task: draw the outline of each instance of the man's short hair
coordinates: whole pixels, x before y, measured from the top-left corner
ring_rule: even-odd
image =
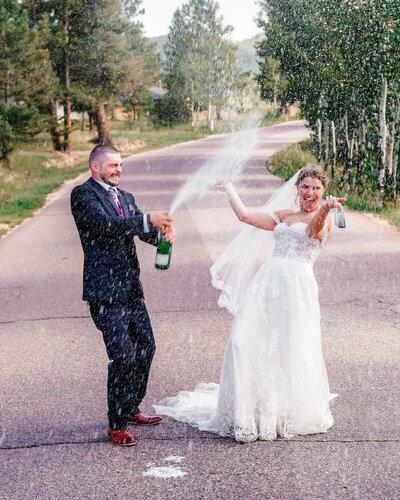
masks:
[[[90,153],[89,160],[89,166],[91,166],[92,162],[96,162],[100,164],[101,166],[104,159],[105,154],[110,153],[115,154],[119,154],[119,153],[118,149],[111,145],[104,144],[104,145],[96,145]]]

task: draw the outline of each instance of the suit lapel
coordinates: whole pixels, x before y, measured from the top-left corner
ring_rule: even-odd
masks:
[[[89,180],[93,189],[96,192],[103,203],[104,207],[110,211],[110,210],[114,213],[118,215],[120,217],[119,211],[118,210],[115,204],[106,190],[98,183],[92,178],[89,179]]]

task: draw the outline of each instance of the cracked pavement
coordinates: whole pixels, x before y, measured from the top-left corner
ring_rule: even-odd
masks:
[[[374,217],[346,210],[347,230],[334,229],[331,240],[314,267],[320,291],[324,355],[332,392],[340,394],[331,406],[335,421],[334,428],[325,434],[241,445],[231,440],[204,433],[166,417],[161,426],[131,429],[139,445],[126,449],[106,443],[106,383],[107,359],[101,336],[92,323],[87,306],[81,300],[83,254],[69,208],[69,194],[74,185],[81,183],[89,176],[85,174],[63,186],[41,212],[0,241],[1,286],[0,335],[1,354],[0,485],[2,499],[49,498],[141,498],[145,499],[262,498],[400,498],[400,416],[399,393],[400,316],[399,275],[400,232]],[[218,292],[210,286],[209,266],[241,228],[221,192],[210,192],[199,202],[189,202],[174,214],[179,233],[173,248],[172,264],[168,272],[154,269],[155,248],[138,242],[143,284],[157,342],[157,350],[142,411],[152,413],[152,404],[181,390],[192,390],[199,382],[218,381],[225,346],[232,319],[228,312],[217,307]],[[125,160],[121,188],[132,192],[143,212],[169,207],[179,186],[208,158],[223,146],[224,137],[212,137],[136,155]],[[260,144],[243,170],[247,185],[240,193],[248,206],[260,206],[281,181],[264,171],[265,157],[309,134],[300,121],[262,129]],[[182,477],[162,479],[144,474],[152,463],[161,468],[171,456],[182,457]]]

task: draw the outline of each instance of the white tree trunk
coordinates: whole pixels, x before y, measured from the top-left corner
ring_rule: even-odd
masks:
[[[400,98],[398,96],[396,106],[396,120],[394,138],[394,149],[393,162],[392,181],[392,185],[393,191],[392,195],[394,200],[397,201],[397,189],[398,191],[397,183],[397,179],[398,165],[400,158],[398,153],[399,149],[400,135]]]
[[[363,172],[365,163],[366,139],[366,128],[364,119],[365,115],[364,109],[361,113],[361,125],[359,141],[359,147],[357,152],[356,161],[357,161],[356,168],[356,172],[353,185],[353,190],[357,191],[360,185],[362,172]]]
[[[354,136],[350,142],[348,124],[348,116],[346,111],[343,122],[345,136],[346,150],[345,161],[342,176],[341,182],[343,186],[346,190],[350,190],[349,179],[350,175],[350,171],[352,164],[352,153],[354,141]]]
[[[273,100],[274,110],[278,109],[277,108],[277,96],[278,92],[277,85],[278,76],[276,75],[275,74],[274,81],[274,96]]]
[[[391,123],[390,126],[390,132],[388,131],[387,143],[386,162],[386,168],[387,180],[391,179],[392,174],[393,170],[393,159],[395,139],[395,123]]]
[[[348,128],[348,116],[346,111],[344,118],[344,128],[346,144],[347,152],[347,156],[348,156],[350,149],[350,144]]]
[[[337,158],[336,137],[336,130],[334,121],[332,119],[331,124],[332,144],[331,168],[331,175],[332,179],[334,179],[336,170]]]
[[[345,136],[346,150],[345,163],[343,175],[344,176],[349,174],[346,174],[350,160],[350,150],[351,146],[349,137],[348,120],[348,115],[346,110],[344,117],[344,130]]]
[[[382,75],[382,87],[380,105],[380,128],[379,151],[378,175],[379,197],[382,202],[384,195],[384,188],[386,157],[386,139],[387,135],[386,114],[386,105],[387,101],[388,85],[387,78]]]
[[[193,128],[194,124],[194,97],[193,80],[191,83],[191,119],[192,117],[191,125]]]
[[[329,156],[329,121],[325,119],[324,122],[323,146],[322,156],[322,164],[325,171],[327,171]]]
[[[400,161],[400,157],[397,152],[394,154],[393,167],[392,187],[393,188],[392,193],[393,198],[396,202],[397,198],[398,187],[397,184],[397,179],[398,165]]]
[[[320,119],[318,117],[317,122],[317,134],[318,140],[317,159],[318,163],[322,162],[321,161],[322,143],[322,124]]]
[[[354,152],[355,141],[354,132],[350,143],[350,149],[349,160],[350,165],[352,165],[352,163]]]

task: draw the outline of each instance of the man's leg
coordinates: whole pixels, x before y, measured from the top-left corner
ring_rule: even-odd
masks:
[[[135,414],[139,412],[139,406],[145,396],[151,364],[155,353],[156,347],[150,320],[146,306],[143,299],[137,299],[131,302],[132,311],[130,316],[129,331],[130,338],[134,347],[135,353],[135,368],[133,385],[134,387],[134,393],[133,404],[131,410],[131,415]]]
[[[90,302],[90,309],[93,320],[96,326],[102,333],[107,352],[110,362],[108,368],[108,411],[109,425],[112,430],[119,430],[126,429],[127,425],[127,420],[131,413],[131,408],[136,403],[135,387],[133,383],[135,371],[135,361],[136,353],[129,334],[130,314],[130,310],[125,305],[117,303],[110,304],[106,302]]]

